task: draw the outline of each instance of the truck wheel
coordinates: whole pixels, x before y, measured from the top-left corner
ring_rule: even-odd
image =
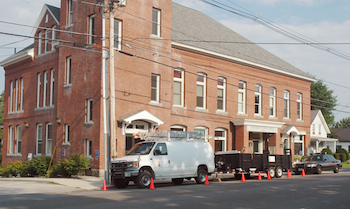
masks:
[[[197,184],[202,184],[206,181],[205,180],[207,174],[207,171],[203,169],[199,169],[197,174],[196,181]]]
[[[181,185],[182,184],[184,179],[182,178],[173,178],[172,181],[175,185]]]
[[[120,189],[126,188],[128,186],[129,182],[129,180],[121,179],[114,179],[113,182],[116,187]]]
[[[334,173],[338,173],[339,171],[339,166],[337,164],[334,169]]]
[[[152,176],[150,172],[145,170],[145,171],[140,172],[138,178],[138,184],[140,188],[142,188],[149,187],[150,185],[151,180]]]
[[[277,178],[281,178],[283,174],[283,170],[282,167],[278,166],[277,166],[275,170],[275,173],[277,174],[275,174]]]
[[[270,172],[271,179],[272,178],[274,178],[276,173],[275,170],[275,168],[274,167],[270,167],[268,171]]]

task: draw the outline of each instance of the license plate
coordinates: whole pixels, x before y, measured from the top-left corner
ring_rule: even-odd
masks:
[[[129,172],[125,172],[124,176],[125,174],[125,177],[130,177],[131,175],[131,173]]]
[[[298,168],[298,171],[302,171],[304,169],[302,168]]]

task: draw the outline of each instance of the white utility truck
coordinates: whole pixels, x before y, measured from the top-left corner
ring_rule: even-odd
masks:
[[[129,152],[123,157],[115,159],[111,163],[111,178],[114,185],[119,188],[126,188],[131,180],[141,188],[150,187],[151,178],[156,179],[172,179],[173,183],[180,184],[183,182],[184,178],[189,179],[194,178],[198,184],[204,183],[206,175],[213,173],[215,168],[213,149],[208,141],[208,137],[194,132],[163,131],[159,133],[145,133],[140,136],[142,142],[135,144]]]

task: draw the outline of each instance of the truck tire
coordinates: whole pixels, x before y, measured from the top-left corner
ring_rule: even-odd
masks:
[[[197,173],[196,182],[198,184],[203,184],[205,181],[206,175],[208,174],[206,170],[202,169],[199,169]]]
[[[270,173],[271,178],[274,178],[276,173],[275,170],[275,168],[274,167],[270,167],[268,170]]]
[[[150,186],[152,176],[150,172],[146,170],[140,172],[138,177],[138,181],[137,181],[140,188],[145,188]]]
[[[128,186],[129,182],[129,180],[123,179],[114,179],[113,182],[116,187],[120,189],[126,188]]]
[[[183,183],[184,179],[182,178],[173,178],[172,181],[175,185],[181,185]]]
[[[281,178],[283,175],[283,171],[282,167],[278,166],[277,166],[275,170],[275,174],[277,178]]]

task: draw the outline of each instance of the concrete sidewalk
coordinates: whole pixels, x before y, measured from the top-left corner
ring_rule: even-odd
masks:
[[[18,177],[4,178],[0,177],[0,182],[3,181],[23,181],[36,182],[40,182],[44,183],[44,182],[57,184],[62,185],[69,187],[78,188],[84,190],[101,190],[103,186],[103,182],[104,178],[93,177],[89,176],[80,176],[76,178],[50,178],[30,177]],[[111,187],[113,185],[107,185],[107,187]]]

